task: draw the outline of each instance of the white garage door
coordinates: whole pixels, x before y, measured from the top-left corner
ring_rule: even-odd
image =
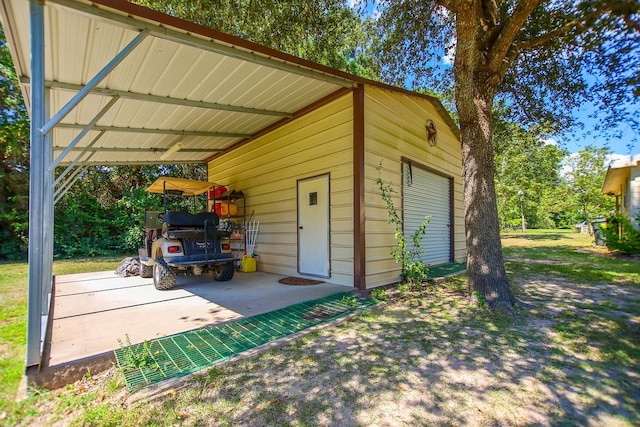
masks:
[[[413,247],[413,237],[414,233],[422,223],[426,215],[431,217],[426,229],[426,233],[422,240],[422,247],[426,250],[421,256],[422,261],[429,265],[436,265],[451,262],[451,187],[451,179],[430,172],[405,162],[403,166],[403,196],[404,232],[408,246]]]

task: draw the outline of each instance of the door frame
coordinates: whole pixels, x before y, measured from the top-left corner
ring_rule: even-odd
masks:
[[[297,273],[302,275],[329,279],[331,276],[331,185],[330,172],[301,178],[296,181],[296,227]],[[316,178],[326,177],[327,181],[327,214],[328,218],[327,237],[327,257],[328,267],[326,276],[306,273],[300,273],[300,234],[299,230],[300,224],[300,206],[299,193],[300,183],[309,180],[316,179]]]

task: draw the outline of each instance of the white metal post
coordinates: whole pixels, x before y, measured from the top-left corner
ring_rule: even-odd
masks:
[[[53,160],[53,137],[51,133],[44,136],[44,194],[43,211],[44,219],[43,223],[44,231],[44,249],[43,264],[42,301],[41,314],[43,317],[43,330],[41,331],[42,343],[44,343],[44,336],[46,329],[50,307],[53,274],[52,270],[54,243],[54,187],[55,173],[54,168],[49,167]],[[50,89],[45,88],[44,99],[44,121],[48,120],[50,112]]]
[[[44,262],[45,253],[44,230],[45,221],[44,208],[45,176],[45,152],[44,135],[40,130],[45,123],[45,113],[44,104],[45,100],[44,49],[44,2],[40,0],[30,0],[30,27],[31,67],[30,158],[29,211],[28,290],[27,339],[26,367],[41,365],[41,334],[42,330],[41,317],[43,304]]]

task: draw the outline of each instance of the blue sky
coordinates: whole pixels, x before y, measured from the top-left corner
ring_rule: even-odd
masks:
[[[598,121],[588,116],[593,113],[596,108],[592,105],[586,105],[578,111],[574,111],[574,116],[585,124],[585,132],[590,132],[592,135],[587,135],[582,138],[578,138],[565,141],[566,148],[573,152],[578,151],[588,145],[603,146],[608,146],[613,153],[623,155],[636,154],[640,154],[640,142],[633,142],[633,139],[640,139],[640,135],[636,134],[628,123],[621,122],[617,129],[623,135],[619,138],[610,138],[608,139],[604,136],[599,134],[594,128]]]

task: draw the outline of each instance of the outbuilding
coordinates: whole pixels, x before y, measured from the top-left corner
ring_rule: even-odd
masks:
[[[397,244],[378,182],[394,188],[394,205],[403,218],[407,240],[411,244],[413,233],[426,216],[430,217],[422,245],[425,251],[420,258],[429,265],[465,261],[465,253],[460,144],[455,126],[439,101],[431,97],[353,77],[353,89],[339,91],[317,102],[261,135],[248,139],[209,159],[209,179],[242,190],[245,195],[246,211],[260,220],[260,236],[256,248],[259,269],[277,274],[322,277],[332,282],[365,289],[396,282],[401,272],[389,249]]]
[[[404,233],[410,236],[426,215],[431,217],[423,244],[425,262],[432,265],[466,260],[461,169],[461,149],[456,125],[437,98],[357,77],[121,0],[0,0],[0,15],[31,121],[31,149],[27,366],[39,365],[43,332],[46,328],[52,279],[53,239],[53,205],[89,166],[104,165],[208,163],[210,180],[244,193],[245,212],[260,220],[260,233],[256,246],[258,269],[279,274],[320,277],[345,286],[367,289],[397,281],[401,270],[389,251],[396,243],[377,179],[395,188],[394,202],[405,223]]]

